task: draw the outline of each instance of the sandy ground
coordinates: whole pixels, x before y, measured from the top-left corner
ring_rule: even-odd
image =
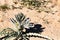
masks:
[[[28,16],[31,20],[31,22],[41,24],[43,28],[44,27],[45,27],[44,32],[41,34],[44,35],[48,36],[54,39],[55,40],[60,40],[60,1],[58,0],[59,1],[52,0],[54,5],[55,3],[57,5],[55,9],[58,9],[58,13],[57,11],[54,15],[50,13],[49,14],[44,12],[39,13],[34,10],[30,10],[26,8],[21,9],[7,10],[6,12],[0,11],[0,30],[1,30],[8,27],[13,28],[11,27],[15,28],[12,26],[15,26],[11,23],[10,18],[11,18],[15,17],[13,16],[15,15],[22,12],[23,14],[24,12],[24,16],[25,14],[27,18]],[[3,5],[5,2],[4,3],[5,0],[1,0],[3,1],[0,0],[0,5],[1,3]],[[38,38],[31,38],[31,40],[41,40]],[[6,4],[7,3],[13,3],[11,1],[13,0],[7,1],[9,0],[6,0]],[[47,23],[48,20],[49,23]]]

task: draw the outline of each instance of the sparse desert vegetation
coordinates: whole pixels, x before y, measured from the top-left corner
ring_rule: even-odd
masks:
[[[11,23],[10,18],[14,18],[15,20],[14,16],[15,18],[15,15],[21,12],[25,15],[27,16],[25,17],[28,17],[32,20],[30,21],[36,24],[37,22],[37,24],[41,24],[43,28],[44,27],[45,27],[44,31],[40,34],[44,35],[49,36],[49,37],[54,39],[55,40],[60,40],[60,30],[59,32],[60,28],[59,25],[60,27],[60,6],[59,2],[60,0],[49,0],[51,1],[47,0],[13,0],[15,1],[11,0],[0,0],[0,30],[2,31],[4,29],[9,27],[10,28],[14,29],[16,32],[15,26],[14,28],[15,25]],[[40,40],[39,38],[30,38],[31,40],[35,39],[33,40],[38,40],[36,39]],[[42,38],[41,40],[44,40]],[[8,5],[5,5],[6,4]],[[17,23],[17,25],[18,25],[18,24]]]

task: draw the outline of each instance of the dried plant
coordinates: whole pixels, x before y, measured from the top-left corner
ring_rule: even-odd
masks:
[[[52,3],[51,2],[50,0],[38,0],[40,1],[36,0],[21,0],[21,5],[23,5],[29,9],[34,9],[38,12],[43,12],[41,11],[47,12],[48,12],[48,13],[52,11],[50,7],[47,7],[48,3]]]
[[[6,11],[4,10],[9,9],[8,5],[6,4],[2,5],[1,4],[0,8],[2,11]]]
[[[22,9],[23,7],[27,7],[28,9],[35,10],[40,13],[41,12],[43,11],[47,13],[52,13],[53,12],[52,7],[47,7],[48,4],[52,2],[49,0],[38,0],[40,1],[36,0],[17,0],[13,2],[14,4],[15,5],[11,4],[13,5],[9,5],[9,7],[6,5],[2,5],[1,4],[0,9],[4,10],[8,9],[17,9],[15,8]],[[18,6],[17,7],[17,5],[18,5]],[[11,7],[12,8],[10,8],[10,7]]]
[[[23,31],[26,27],[27,29],[31,27],[34,27],[34,24],[32,23],[30,23],[30,19],[25,17],[26,16],[22,14],[24,13],[21,13],[16,15],[15,16],[16,19],[11,18],[11,21],[15,24],[15,28],[16,27],[18,31],[16,31],[10,28],[5,29],[0,32],[0,35],[2,35],[4,36],[0,38],[0,40],[8,40],[13,37],[15,38],[12,40],[29,40],[29,37],[35,37],[42,38],[48,40],[54,40],[52,39],[47,36],[42,35],[38,33],[32,33],[34,32],[30,33],[32,32],[27,33],[26,31]]]

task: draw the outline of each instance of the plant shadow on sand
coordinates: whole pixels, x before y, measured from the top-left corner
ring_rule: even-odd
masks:
[[[41,24],[35,24],[34,27],[27,29],[26,27],[26,33],[31,33],[29,32],[34,33],[42,33],[44,31],[42,30],[46,28],[44,27],[43,29]]]

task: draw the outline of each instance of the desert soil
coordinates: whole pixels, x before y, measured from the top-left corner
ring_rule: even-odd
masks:
[[[12,10],[14,9],[8,10],[5,11],[7,12],[0,11],[0,30],[4,30],[2,29],[9,27],[14,29],[14,26],[10,20],[10,18],[13,18],[14,16],[15,15],[22,12],[23,14],[24,12],[24,16],[25,14],[27,18],[28,17],[32,20],[30,21],[37,24],[41,24],[43,28],[44,26],[45,28],[43,33],[42,31],[42,35],[48,36],[54,39],[55,40],[60,40],[60,0],[52,0],[54,5],[55,3],[56,5],[56,6],[54,10],[58,9],[56,10],[59,11],[53,14],[44,12],[39,13],[34,10],[27,9],[27,8],[20,9],[16,9]],[[5,3],[12,4],[12,0],[6,0],[6,3],[5,0],[0,0],[0,4],[3,5]],[[31,40],[41,40],[38,38],[31,38]],[[47,24],[47,22],[48,22],[48,23]]]

